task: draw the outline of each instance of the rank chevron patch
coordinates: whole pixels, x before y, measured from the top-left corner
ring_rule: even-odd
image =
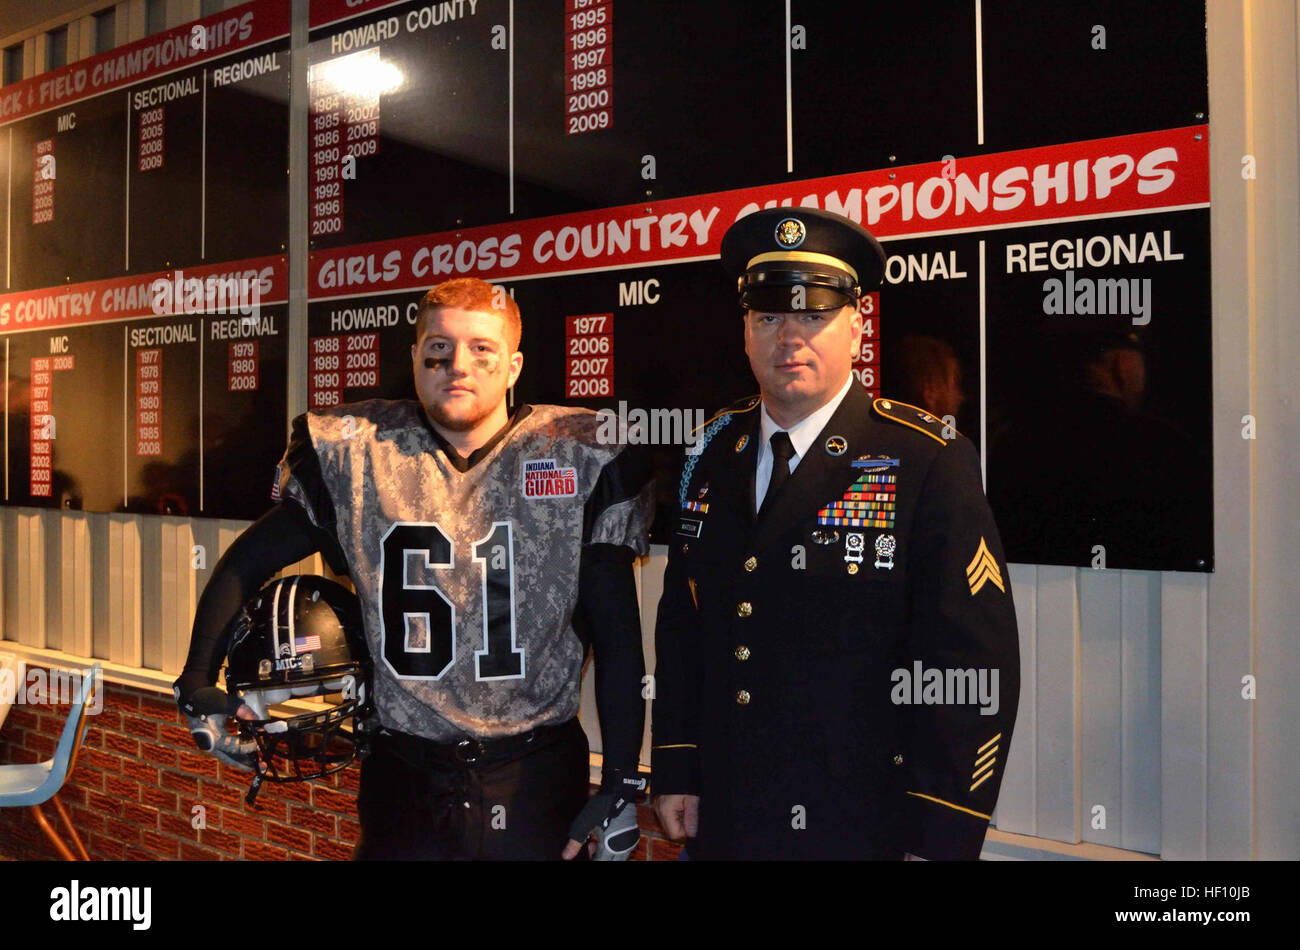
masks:
[[[985,539],[981,537],[979,546],[972,561],[967,566],[966,571],[972,597],[978,593],[986,583],[990,582],[1005,594],[1005,588],[1001,573],[996,561],[987,546]]]
[[[993,775],[994,766],[997,760],[997,753],[1000,747],[999,742],[1003,734],[999,733],[978,749],[972,778],[973,782],[969,790],[973,791],[986,780]]]

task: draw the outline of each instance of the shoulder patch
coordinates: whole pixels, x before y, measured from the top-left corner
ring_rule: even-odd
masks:
[[[950,426],[920,407],[885,398],[878,398],[873,401],[873,408],[877,414],[889,420],[921,432],[946,446],[954,437],[961,435],[954,427]]]
[[[698,460],[715,434],[732,421],[733,415],[753,410],[759,405],[762,397],[755,395],[738,401],[719,411],[702,426],[692,431],[692,437],[699,433],[695,443],[687,448],[685,461],[679,487],[679,504],[685,506],[692,476]]]
[[[734,413],[743,413],[757,408],[761,401],[761,396],[753,395],[740,400],[718,411],[702,426],[695,430],[706,429],[713,423],[719,419]]]

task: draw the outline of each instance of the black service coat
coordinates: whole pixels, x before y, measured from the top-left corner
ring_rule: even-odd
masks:
[[[652,792],[701,795],[700,830],[687,849],[695,858],[899,858],[906,851],[928,859],[977,859],[999,790],[1019,695],[1019,650],[1013,602],[1000,540],[982,489],[978,456],[971,442],[918,408],[868,396],[855,385],[759,520],[754,515],[753,493],[760,420],[758,397],[742,400],[710,421],[708,443],[683,474],[656,630]]]

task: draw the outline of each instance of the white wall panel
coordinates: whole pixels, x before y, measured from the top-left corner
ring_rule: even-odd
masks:
[[[69,62],[88,58],[95,54],[95,42],[96,38],[95,27],[95,17],[91,15],[82,17],[70,26],[69,45]],[[72,35],[75,27],[76,45],[72,44]]]
[[[1010,563],[1008,571],[1017,619],[1021,669],[1021,685],[1017,716],[1006,760],[1005,770],[997,806],[993,815],[995,825],[999,830],[1028,835],[1036,834],[1037,768],[1037,704],[1038,700],[1036,627],[1037,621],[1037,566]]]
[[[40,567],[44,576],[43,584],[44,590],[43,598],[45,621],[45,633],[44,646],[49,649],[62,650],[64,637],[62,582],[63,578],[63,533],[59,525],[62,517],[60,511],[43,511],[38,514],[43,523],[38,527],[44,548],[43,557]]]
[[[1207,648],[1206,584],[1202,575],[1166,574],[1161,593],[1161,724],[1162,801],[1161,856],[1172,859],[1203,859],[1206,855],[1206,678]]]
[[[147,27],[146,0],[128,0],[118,5],[118,45],[122,45],[145,37]],[[123,35],[123,19],[125,19],[125,35]]]
[[[1081,693],[1081,835],[1083,840],[1118,847],[1122,836],[1122,648],[1122,571],[1076,570],[1080,623]],[[1104,827],[1093,828],[1094,822]]]
[[[163,589],[164,555],[162,544],[162,532],[166,519],[162,517],[136,519],[140,553],[137,583],[140,591],[141,615],[140,622],[141,658],[140,665],[146,668],[155,669],[161,668],[161,641],[166,605],[165,598],[170,594]]]
[[[1254,386],[1250,410],[1257,418],[1258,436],[1254,442],[1254,552],[1255,666],[1260,686],[1255,705],[1254,759],[1257,857],[1267,859],[1296,858],[1300,853],[1300,757],[1296,736],[1300,715],[1300,600],[1295,575],[1300,556],[1300,518],[1296,480],[1300,465],[1300,404],[1296,383],[1300,349],[1300,151],[1297,85],[1300,81],[1300,3],[1282,2],[1247,4],[1248,64],[1253,66],[1251,147],[1262,168],[1253,191],[1253,232],[1249,236],[1256,253],[1253,276]],[[1228,686],[1243,670],[1210,668],[1216,688],[1213,702],[1241,710],[1240,685]],[[1217,778],[1233,776],[1219,761],[1225,755],[1240,763],[1236,735],[1215,732],[1210,747],[1210,765]],[[1216,784],[1216,801],[1240,794],[1229,781]]]
[[[90,513],[89,517],[91,536],[91,565],[92,587],[91,613],[92,619],[92,656],[97,659],[109,659],[111,633],[109,593],[110,556],[109,519],[114,516],[104,513]]]
[[[1160,851],[1160,786],[1161,782],[1160,705],[1160,607],[1161,573],[1124,570],[1121,580],[1121,728],[1120,847],[1154,854]]]
[[[62,595],[62,577],[63,539],[59,524],[61,513],[56,510],[41,510],[34,515],[40,523],[33,526],[43,548],[40,556],[41,560],[35,563],[33,569],[42,573],[42,593],[44,640],[43,647],[50,649],[63,649]]]
[[[142,638],[140,586],[141,564],[141,521],[146,519],[128,515],[110,515],[108,519],[108,534],[107,599],[109,648],[108,659],[112,662],[130,666],[140,666],[142,658]],[[150,614],[156,612],[156,601],[150,601]]]
[[[36,647],[45,647],[45,562],[44,523],[41,511],[28,509],[20,513],[17,520],[17,557],[19,642]]]
[[[1079,842],[1080,763],[1081,753],[1079,738],[1080,710],[1080,683],[1078,609],[1075,567],[1039,566],[1037,574],[1036,607],[1037,667],[1036,737],[1037,743],[1036,834],[1070,842]]]
[[[64,546],[63,579],[61,590],[64,606],[63,614],[65,626],[64,651],[81,656],[92,656],[93,616],[92,607],[93,599],[92,524],[89,516],[82,514],[72,515],[64,515],[62,526],[65,541]]]
[[[168,29],[199,19],[201,15],[201,0],[168,0],[166,22]]]
[[[195,536],[193,527],[196,522],[167,518],[163,520],[162,552],[162,592],[161,613],[163,617],[160,668],[169,673],[179,673],[184,661],[199,591],[194,552]]]

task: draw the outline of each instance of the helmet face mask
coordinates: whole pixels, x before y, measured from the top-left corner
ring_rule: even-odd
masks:
[[[244,699],[259,717],[256,721],[240,721],[241,732],[258,744],[263,779],[276,782],[306,780],[323,777],[348,767],[358,755],[355,732],[346,728],[347,721],[357,714],[359,700],[350,700],[323,710],[283,718],[265,715],[258,707],[261,703],[254,690],[244,694]]]
[[[248,799],[251,805],[263,781],[281,782],[311,780],[342,770],[364,753],[365,728],[372,711],[368,687],[371,668],[356,596],[339,585],[322,577],[303,575],[274,580],[250,599],[235,621],[226,668],[226,691],[241,698],[257,717],[252,720],[237,719],[241,736],[257,745],[259,761]],[[275,715],[271,708],[288,700],[342,693],[342,702],[316,710],[288,715]]]

